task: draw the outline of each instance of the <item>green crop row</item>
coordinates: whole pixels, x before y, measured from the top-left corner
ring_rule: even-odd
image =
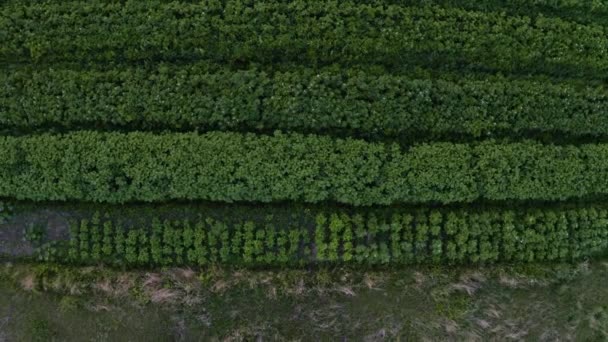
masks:
[[[1,7],[0,22],[1,42],[0,61],[137,61],[155,59],[208,59],[240,66],[251,62],[264,63],[294,62],[314,66],[334,64],[374,64],[406,69],[416,65],[441,68],[549,73],[557,75],[603,78],[608,70],[608,33],[605,27],[568,22],[558,18],[509,16],[496,12],[488,13],[433,6],[412,7],[378,4],[359,4],[350,1],[280,0],[259,2],[235,0],[208,0],[197,2],[81,2],[21,4],[10,3]]]
[[[474,144],[432,143],[403,148],[395,144],[372,143],[353,139],[334,139],[320,136],[276,133],[272,136],[221,132],[156,134],[136,132],[127,134],[80,131],[63,135],[44,135],[0,138],[0,197],[36,200],[77,200],[118,203],[133,201],[149,202],[171,200],[249,201],[267,202],[289,200],[313,203],[328,201],[356,205],[382,205],[405,202],[417,203],[432,202],[448,203],[481,200],[559,200],[608,195],[608,144],[592,144],[573,146],[544,145],[536,142],[504,143],[489,141]]]
[[[604,25],[608,24],[608,3],[601,0],[493,0],[480,0],[476,1],[462,0],[357,0],[358,3],[379,4],[390,4],[412,6],[416,6],[422,3],[426,5],[438,5],[444,7],[451,7],[469,10],[502,12],[512,15],[535,17],[543,16],[548,17],[557,17],[567,20],[588,24],[593,24]]]
[[[55,69],[37,71],[21,69],[0,73],[0,127],[27,129],[52,127],[75,128],[124,127],[134,129],[232,129],[259,130],[278,129],[309,132],[345,131],[359,135],[398,136],[423,132],[428,135],[444,136],[455,133],[479,137],[502,131],[517,136],[530,132],[562,132],[573,136],[587,134],[608,135],[608,92],[601,87],[583,87],[562,83],[494,78],[487,80],[453,80],[413,79],[406,76],[376,75],[357,70],[343,71],[301,69],[289,72],[278,72],[271,75],[255,69],[245,71],[215,70],[203,63],[189,66],[159,66],[155,68],[132,68],[103,71],[82,71]]]
[[[102,263],[140,267],[151,266],[224,264],[251,266],[303,265],[315,263],[354,264],[362,265],[432,263],[454,264],[572,260],[603,254],[608,251],[608,210],[591,206],[571,209],[488,210],[443,209],[398,211],[390,215],[378,215],[372,212],[364,214],[351,214],[344,212],[321,213],[306,227],[278,227],[270,219],[263,222],[245,221],[230,224],[209,218],[195,221],[162,221],[154,219],[150,226],[126,228],[121,224],[96,214],[91,220],[86,219],[70,224],[70,242],[57,245],[45,245],[38,251],[41,259],[81,264],[93,264]]]

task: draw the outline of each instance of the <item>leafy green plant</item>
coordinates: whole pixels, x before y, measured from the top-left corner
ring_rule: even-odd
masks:
[[[237,0],[188,4],[187,15],[163,15],[174,10],[174,3],[154,2],[150,3],[126,2],[111,7],[103,3],[42,2],[12,2],[1,8],[0,27],[4,28],[3,45],[0,56],[3,60],[40,63],[57,62],[136,62],[141,61],[212,60],[219,63],[238,65],[258,64],[277,65],[294,63],[312,66],[369,64],[381,66],[389,70],[407,70],[421,65],[439,69],[489,70],[495,72],[544,73],[559,76],[594,78],[605,74],[608,67],[605,30],[601,25],[574,23],[550,16],[538,16],[532,20],[527,16],[508,16],[501,10],[479,12],[469,5],[464,8],[442,7],[433,4],[409,6],[394,2],[389,6],[384,2],[366,1],[313,1],[299,0],[294,2],[270,1],[259,7]],[[585,5],[573,6],[553,5],[558,8],[575,7],[584,18],[594,17]],[[59,20],[64,13],[73,13],[68,20]],[[320,22],[342,24],[321,26]],[[217,32],[230,32],[219,37]],[[107,25],[111,25],[114,30],[107,31]],[[126,108],[137,107],[136,102]],[[147,18],[156,18],[151,23]]]
[[[30,223],[24,230],[24,241],[26,241],[33,245],[34,247],[38,247],[42,245],[45,240],[46,240],[47,234],[46,226],[42,224],[38,223]]]
[[[11,216],[12,216],[13,206],[9,204],[6,202],[0,201],[0,224],[6,223]]]
[[[4,127],[28,131],[56,127],[64,129],[112,129],[117,126],[131,130],[169,129],[174,130],[214,129],[265,132],[270,129],[377,137],[396,137],[408,141],[417,137],[451,138],[455,135],[474,137],[505,134],[512,138],[529,136],[541,131],[558,141],[563,136],[608,135],[608,125],[603,115],[608,99],[604,88],[569,80],[549,83],[542,78],[523,79],[516,76],[484,76],[441,73],[437,76],[382,73],[378,74],[363,67],[352,67],[339,70],[295,67],[271,75],[262,68],[255,67],[245,70],[234,70],[207,62],[197,62],[193,64],[124,67],[99,70],[48,69],[24,68],[0,70],[0,82],[15,90],[0,93],[0,99],[5,105],[0,111],[0,123]],[[199,94],[200,88],[205,88],[206,97]]]
[[[60,241],[50,241],[42,244],[36,250],[37,257],[39,261],[50,262],[56,262],[65,260],[69,260],[68,258],[69,254],[66,251],[66,246]]]
[[[0,195],[40,200],[78,200],[120,203],[136,201],[153,202],[183,198],[229,202],[295,200],[308,203],[331,201],[359,206],[401,203],[450,203],[489,200],[561,200],[573,198],[608,195],[608,185],[597,181],[608,177],[608,144],[584,144],[576,146],[547,145],[531,141],[513,143],[492,141],[465,144],[441,142],[417,145],[404,149],[394,144],[389,145],[353,139],[346,140],[310,135],[276,133],[272,136],[224,132],[155,134],[149,133],[106,133],[81,131],[60,135],[10,136],[0,137],[0,154],[5,155],[24,155],[21,159],[7,158],[0,160]],[[91,221],[91,242],[94,246],[101,245],[101,233]],[[233,165],[238,165],[240,172],[237,180],[224,176],[232,172]],[[91,171],[79,170],[79,162],[91,165]],[[168,147],[181,153],[174,156],[164,152]],[[45,183],[48,177],[55,177],[57,182]],[[58,167],[66,171],[55,176]],[[198,173],[177,171],[195,169]],[[97,260],[97,248],[91,256]],[[94,184],[97,191],[87,191]]]
[[[250,220],[222,221],[212,217],[201,218],[192,224],[189,220],[161,223],[160,219],[153,219],[149,227],[128,228],[116,225],[113,230],[104,232],[104,243],[112,246],[110,255],[104,252],[102,261],[111,260],[114,264],[132,267],[197,265],[202,266],[220,264],[254,266],[300,266],[318,263],[346,264],[351,263],[371,265],[394,264],[456,264],[574,260],[605,254],[608,250],[608,211],[601,207],[582,205],[578,207],[535,208],[515,210],[494,208],[488,209],[394,209],[390,215],[380,210],[354,214],[343,211],[321,212],[306,226],[280,227],[271,219],[255,222]],[[101,261],[90,258],[95,247],[90,234],[84,234],[90,225],[89,220],[83,219],[80,224],[71,224],[80,230],[72,234],[70,242],[56,241],[39,246],[37,251],[40,260],[87,264],[93,264]],[[110,216],[97,226],[109,227]]]

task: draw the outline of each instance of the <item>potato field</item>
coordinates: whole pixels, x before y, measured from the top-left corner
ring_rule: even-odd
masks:
[[[0,341],[518,341],[608,341],[608,142],[608,0],[2,0],[0,10]]]

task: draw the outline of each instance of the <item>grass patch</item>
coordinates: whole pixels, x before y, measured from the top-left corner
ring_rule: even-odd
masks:
[[[124,271],[99,267],[78,268],[53,265],[15,264],[6,263],[0,266],[0,321],[7,340],[142,340],[214,340],[290,339],[306,336],[317,339],[391,340],[396,339],[523,339],[536,340],[556,338],[591,340],[605,340],[608,323],[608,295],[604,289],[608,268],[604,263],[597,261],[577,264],[502,266],[471,268],[412,267],[399,270],[356,270],[348,268],[305,270],[256,271],[213,267],[204,269],[169,268],[152,271]]]

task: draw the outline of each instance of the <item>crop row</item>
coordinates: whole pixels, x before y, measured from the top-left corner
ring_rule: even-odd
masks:
[[[38,70],[20,69],[0,73],[0,127],[28,129],[52,127],[75,128],[124,127],[134,129],[232,129],[261,130],[276,129],[311,132],[344,131],[361,135],[399,136],[419,132],[431,135],[462,134],[481,137],[501,130],[516,136],[530,131],[567,133],[571,135],[595,134],[608,135],[608,92],[600,87],[583,87],[562,83],[496,78],[484,80],[455,80],[413,79],[406,76],[376,75],[358,70],[342,71],[302,69],[271,74],[254,69],[243,71],[215,70],[203,63],[189,66],[160,66],[153,68],[132,68],[103,71],[80,71],[61,69]]]
[[[589,24],[595,24],[604,25],[608,24],[608,5],[605,1],[587,0],[536,0],[532,1],[528,0],[480,0],[476,1],[462,0],[424,0],[424,4],[429,5],[437,5],[445,7],[452,7],[478,11],[489,11],[502,12],[512,15],[535,17],[541,16],[552,17],[557,17],[572,21]],[[412,6],[420,5],[421,0],[357,0],[358,3],[382,4],[394,4]]]
[[[301,265],[316,263],[351,263],[364,265],[429,263],[446,264],[572,260],[603,254],[608,251],[608,210],[591,206],[572,209],[550,209],[514,211],[508,210],[414,210],[397,212],[388,217],[372,213],[362,214],[349,214],[345,212],[320,213],[310,227],[279,227],[270,220],[258,222],[244,220],[231,224],[209,218],[192,221],[153,220],[150,226],[126,228],[121,224],[96,214],[91,220],[86,219],[70,224],[70,241],[64,244],[46,245],[38,251],[42,259],[82,264],[102,263],[132,266],[150,266],[226,264],[252,266]]]
[[[334,139],[320,136],[276,133],[272,136],[221,132],[156,134],[136,132],[127,134],[80,131],[63,135],[44,135],[0,138],[0,196],[41,201],[46,200],[77,200],[118,203],[133,201],[147,202],[173,200],[252,201],[267,202],[289,200],[313,203],[328,201],[356,205],[438,202],[442,203],[469,202],[480,200],[559,200],[608,195],[608,144],[589,144],[577,146],[544,145],[536,142],[504,143],[489,141],[474,144],[432,143],[403,148],[395,144],[372,143],[353,139]]]
[[[274,1],[209,0],[194,3],[188,2],[54,2],[30,4],[10,3],[1,7],[0,30],[3,34],[0,61],[137,61],[155,59],[209,59],[239,66],[252,62],[263,63],[295,62],[315,66],[337,63],[342,65],[375,64],[407,69],[419,64],[430,67],[529,73],[534,72],[583,77],[604,77],[608,69],[608,35],[605,27],[568,22],[558,18],[509,16],[496,12],[481,12],[435,6],[409,7],[377,3],[363,4],[347,1]]]

